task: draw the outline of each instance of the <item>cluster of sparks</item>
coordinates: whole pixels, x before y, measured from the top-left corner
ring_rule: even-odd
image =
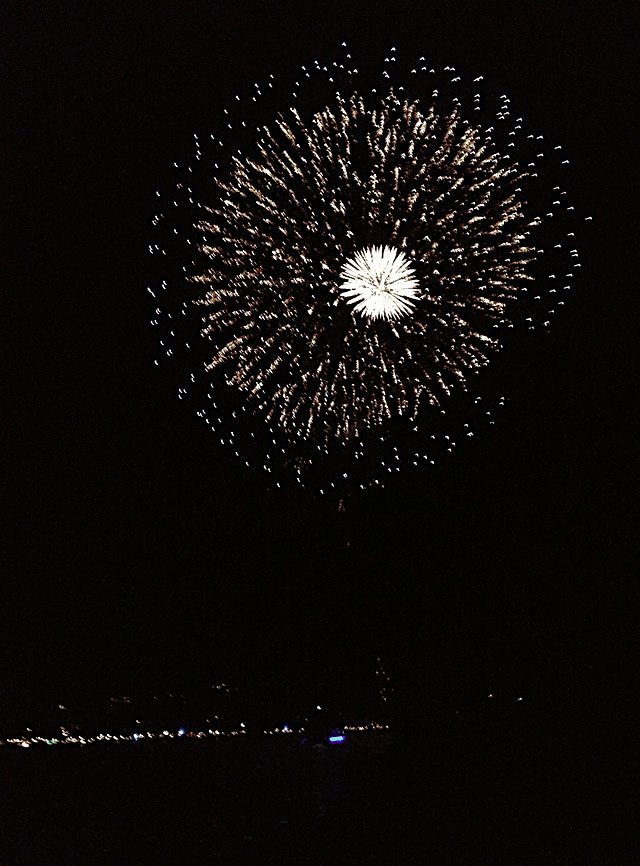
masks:
[[[533,134],[526,137],[527,164],[516,154],[520,139],[526,139],[518,117],[499,147],[494,127],[473,121],[473,110],[481,110],[477,93],[468,117],[456,96],[443,106],[425,81],[412,98],[388,83],[382,92],[357,89],[354,70],[341,67],[352,90],[347,96],[335,91],[321,110],[306,112],[295,103],[269,126],[260,127],[249,153],[235,152],[207,190],[199,190],[193,219],[200,256],[186,279],[198,289],[182,313],[197,313],[206,350],[203,366],[211,402],[198,412],[233,445],[236,433],[222,418],[217,398],[225,391],[236,394],[235,409],[255,416],[265,429],[264,437],[298,473],[335,447],[349,445],[351,458],[363,457],[366,437],[388,441],[390,425],[402,418],[418,434],[429,434],[429,415],[445,404],[455,386],[466,390],[470,376],[483,368],[500,346],[499,329],[511,326],[510,308],[524,294],[539,299],[550,287],[537,285],[536,260],[543,254],[534,237],[537,227],[555,214],[530,207],[523,189],[537,178],[542,153],[530,156],[531,144],[540,147]],[[494,122],[506,124],[511,112],[504,96]],[[564,190],[556,186],[551,194],[556,210],[564,205]],[[412,70],[414,76],[434,74],[425,67]],[[416,458],[424,455],[424,445],[412,445]],[[264,468],[271,472],[272,455],[266,454]],[[571,265],[578,267],[576,249],[570,251]],[[334,78],[338,70],[316,67]],[[568,251],[566,238],[555,247]]]
[[[394,319],[412,311],[415,305],[414,299],[419,297],[418,282],[414,272],[403,253],[389,247],[372,247],[356,254],[345,266],[341,274],[343,281],[340,287],[341,294],[350,304],[355,304],[354,310],[371,319],[379,318]]]
[[[227,384],[240,389],[262,414],[292,437],[351,438],[397,414],[416,418],[421,402],[438,403],[449,390],[451,378],[463,381],[470,370],[484,365],[497,342],[489,330],[503,316],[507,300],[519,291],[532,250],[525,242],[527,228],[513,187],[522,178],[514,168],[503,166],[475,129],[463,126],[456,111],[442,118],[432,107],[427,114],[391,91],[373,110],[357,94],[314,116],[307,126],[294,108],[290,124],[281,120],[258,147],[260,158],[233,159],[233,173],[220,187],[220,200],[200,225],[208,241],[202,246],[212,265],[198,280],[207,288],[201,302],[207,308],[204,334],[220,345],[206,369],[224,368]],[[362,323],[343,305],[340,275],[356,271],[347,258],[353,253],[360,272],[399,259],[360,251],[369,240],[381,236],[401,251],[403,265],[408,258],[424,287],[419,305],[399,322],[376,320],[375,309]],[[364,310],[372,306],[365,297]]]

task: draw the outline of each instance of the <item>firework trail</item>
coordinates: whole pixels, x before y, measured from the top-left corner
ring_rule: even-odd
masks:
[[[154,324],[164,325],[162,348],[170,356],[182,341],[193,354],[188,387],[180,387],[180,395],[199,394],[198,413],[237,455],[281,479],[290,470],[300,483],[321,491],[377,485],[404,463],[433,462],[439,452],[454,450],[457,437],[443,431],[440,415],[452,405],[452,392],[466,391],[501,345],[501,334],[517,320],[531,327],[549,324],[549,298],[569,288],[578,257],[572,242],[571,213],[562,184],[554,185],[555,169],[566,163],[557,147],[550,151],[511,114],[508,98],[501,96],[493,108],[486,107],[474,81],[468,87],[450,66],[441,75],[421,65],[392,82],[393,51],[374,88],[361,81],[348,56],[328,67],[302,68],[291,105],[258,127],[229,122],[228,143],[208,139],[214,155],[204,157],[204,143],[195,136],[195,166],[183,173],[154,223],[175,240],[152,246],[182,268],[163,282]],[[330,85],[318,108],[300,95],[304,85],[321,90]],[[458,424],[461,434],[473,435],[471,419]],[[553,220],[552,246],[544,229]],[[263,96],[256,83],[252,103]]]

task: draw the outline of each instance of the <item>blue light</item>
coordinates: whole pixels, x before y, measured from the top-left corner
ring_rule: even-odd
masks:
[[[182,727],[180,730],[179,728],[178,734],[179,736],[183,736],[185,733],[185,731]]]
[[[133,737],[136,742],[139,738],[141,736],[137,733],[136,732],[133,736]]]
[[[345,740],[345,736],[343,735],[337,735],[335,736],[330,736],[327,740],[332,743],[344,742]]]

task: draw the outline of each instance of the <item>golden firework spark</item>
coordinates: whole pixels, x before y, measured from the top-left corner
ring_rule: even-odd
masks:
[[[192,305],[184,301],[180,312],[200,311],[200,334],[210,348],[203,368],[213,387],[200,413],[231,445],[238,439],[239,418],[230,430],[217,401],[222,388],[237,395],[236,407],[261,419],[269,442],[263,466],[270,472],[277,454],[301,476],[322,453],[350,444],[348,475],[363,454],[362,442],[367,436],[388,439],[389,424],[404,418],[420,436],[426,415],[445,403],[456,385],[463,388],[500,347],[499,328],[511,326],[511,312],[530,286],[542,291],[535,265],[541,254],[535,234],[546,219],[540,207],[532,207],[524,190],[541,183],[537,168],[545,153],[530,156],[531,145],[542,148],[532,134],[525,138],[520,117],[499,135],[479,119],[479,93],[466,113],[456,95],[446,99],[422,84],[419,96],[407,98],[401,85],[364,90],[353,87],[354,71],[347,69],[350,95],[334,92],[321,110],[306,111],[295,104],[259,130],[245,152],[238,148],[195,201],[192,188],[178,184],[196,213],[197,236],[186,242],[200,248],[199,268],[188,279],[199,288]],[[503,96],[493,123],[508,126],[509,102]],[[561,187],[554,187],[552,211],[566,208]],[[425,448],[413,444],[415,462]],[[411,73],[426,76],[433,72],[424,67]],[[576,249],[571,250],[572,267],[578,267]],[[563,236],[555,247],[569,250]]]

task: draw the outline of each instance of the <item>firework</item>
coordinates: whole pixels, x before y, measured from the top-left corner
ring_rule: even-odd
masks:
[[[341,294],[350,303],[355,304],[354,310],[360,312],[367,318],[379,318],[394,319],[413,310],[415,304],[411,299],[418,296],[418,281],[415,277],[415,273],[403,253],[389,247],[372,247],[356,254],[353,259],[348,261],[340,276],[345,280],[340,287]]]
[[[567,211],[563,189],[544,182],[538,167],[545,157],[537,136],[523,132],[521,117],[511,121],[508,99],[502,96],[488,125],[479,94],[473,94],[467,107],[454,91],[461,79],[446,67],[452,92],[444,99],[428,80],[435,72],[422,66],[409,73],[411,88],[393,85],[383,71],[383,87],[366,88],[348,65],[336,64],[324,74],[333,83],[341,70],[349,91],[334,89],[317,110],[299,98],[249,137],[243,127],[236,134],[247,145],[228,155],[221,146],[213,179],[200,174],[198,190],[179,182],[179,212],[190,253],[183,280],[174,283],[183,316],[198,327],[187,343],[199,345],[200,359],[190,381],[206,388],[206,399],[197,411],[243,457],[250,437],[251,463],[266,443],[260,459],[266,471],[292,467],[298,479],[324,490],[331,472],[337,478],[357,477],[360,488],[381,483],[381,472],[372,470],[372,441],[377,449],[373,462],[386,471],[398,471],[401,449],[417,462],[435,453],[434,438],[449,452],[456,445],[452,436],[440,432],[433,415],[446,409],[454,389],[464,390],[500,347],[501,331],[511,326],[521,301],[547,298],[556,277],[541,270],[540,228],[559,210]],[[566,237],[559,236],[554,246],[578,266]],[[197,138],[196,159],[203,164],[201,144]],[[533,326],[535,313],[524,318]],[[166,225],[167,213],[156,220]]]

